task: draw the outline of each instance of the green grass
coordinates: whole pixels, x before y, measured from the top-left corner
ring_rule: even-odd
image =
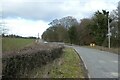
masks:
[[[50,73],[50,77],[55,78],[84,78],[84,72],[83,68],[82,63],[79,62],[81,62],[78,55],[77,54],[72,48],[65,48],[64,52],[61,58],[60,58],[59,62],[57,62],[55,66],[51,69],[49,73]]]
[[[11,51],[18,50],[25,47],[26,46],[30,44],[34,41],[34,39],[30,39],[16,38],[2,38],[2,50],[3,52],[7,51]]]
[[[60,58],[55,59],[54,61],[47,64],[39,68],[36,68],[30,72],[28,77],[35,78],[85,78],[86,73],[84,69],[83,62],[82,64],[81,60],[77,54],[74,50],[75,49],[69,48],[65,48],[63,53]]]

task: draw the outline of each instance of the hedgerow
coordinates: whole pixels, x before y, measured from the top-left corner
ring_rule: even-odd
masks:
[[[30,71],[31,71],[44,65],[45,65],[50,62],[54,60],[59,57],[60,57],[60,56],[62,53],[63,46],[57,46],[59,47],[47,48],[42,50],[38,48],[39,49],[29,48],[33,50],[29,50],[25,52],[27,53],[24,52],[24,55],[21,51],[19,54],[12,55],[12,54],[8,56],[4,56],[2,60],[3,66],[2,73],[2,77],[5,78],[15,78],[24,77],[28,77]]]

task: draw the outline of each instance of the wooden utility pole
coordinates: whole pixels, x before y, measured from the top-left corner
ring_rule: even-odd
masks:
[[[108,21],[107,19],[108,23],[108,46],[109,50],[111,46],[110,42],[111,44],[110,40],[111,36],[110,28],[109,17],[109,12],[108,10],[107,15]]]
[[[110,48],[110,41],[111,35],[110,30],[109,19],[108,17],[108,48]]]
[[[38,40],[39,38],[39,32],[38,34]]]

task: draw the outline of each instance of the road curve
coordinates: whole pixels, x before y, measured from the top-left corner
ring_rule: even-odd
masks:
[[[79,54],[82,58],[84,62],[84,63],[86,66],[88,70],[88,74],[90,75],[90,78],[118,78],[118,55],[116,54],[111,53],[107,52],[94,49],[86,48],[85,47],[73,46],[73,47]]]

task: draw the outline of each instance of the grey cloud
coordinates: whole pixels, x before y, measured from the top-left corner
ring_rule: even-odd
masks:
[[[4,3],[2,7],[3,9],[3,15],[4,19],[6,17],[19,17],[17,16],[30,19],[37,19],[50,20],[48,19],[53,18],[61,15],[61,11],[60,10],[58,6],[57,8],[57,4],[51,3],[47,4],[49,3],[39,2],[24,2],[24,3],[16,5],[17,4],[14,4],[10,3],[9,5],[5,4]]]
[[[3,15],[3,18],[10,17],[20,17],[24,18],[37,20],[38,19],[46,21],[50,21],[56,18],[60,18],[67,15],[72,16],[74,16],[78,18],[78,17],[81,18],[83,18],[80,16],[87,16],[91,14],[91,12],[84,11],[83,8],[86,6],[84,5],[87,1],[88,0],[83,1],[75,0],[80,2],[79,3],[72,7],[74,7],[72,10],[71,4],[67,5],[65,5],[63,4],[68,1],[63,0],[43,0],[45,1],[41,0],[23,0],[23,2],[12,2],[9,0],[4,0],[2,4],[3,12],[2,11]],[[62,8],[63,6],[68,7],[70,7],[70,10],[65,10]],[[77,8],[77,10],[74,9]],[[15,0],[18,1],[20,0]],[[71,1],[73,0],[69,0]]]

